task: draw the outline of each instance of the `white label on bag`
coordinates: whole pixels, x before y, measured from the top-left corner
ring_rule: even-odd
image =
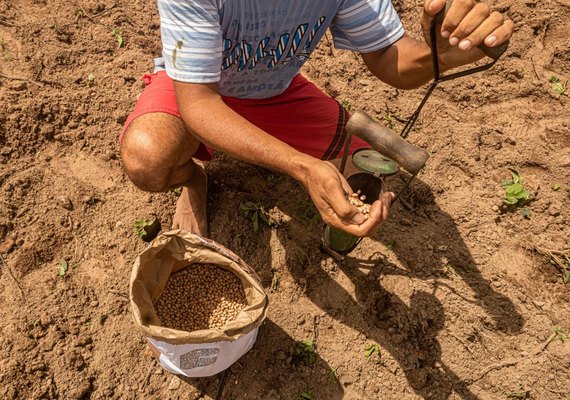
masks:
[[[219,348],[204,348],[202,349],[193,350],[180,356],[180,368],[185,370],[189,370],[197,367],[201,367],[210,365],[215,363],[218,357],[220,350]]]

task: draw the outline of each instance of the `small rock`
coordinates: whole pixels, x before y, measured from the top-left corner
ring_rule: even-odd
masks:
[[[73,205],[70,199],[66,196],[61,196],[57,198],[58,204],[65,209],[69,210],[69,211],[73,210]]]
[[[552,202],[548,210],[549,214],[552,216],[556,216],[560,215],[562,207],[562,203],[559,201],[556,200]]]
[[[298,326],[305,324],[306,320],[304,316],[300,316],[297,320],[297,325],[300,325]]]
[[[14,241],[16,240],[10,239],[12,238],[8,238],[1,244],[0,245],[0,253],[7,253],[11,251],[16,242]]]
[[[493,211],[495,212],[499,212],[499,207],[497,205],[493,205],[492,208]]]
[[[176,390],[180,388],[181,382],[180,378],[173,376],[168,386],[168,389],[171,390]]]
[[[539,301],[533,300],[534,305],[539,308],[541,308],[545,306],[546,304],[546,302]]]
[[[41,361],[36,361],[38,362],[34,362],[30,367],[30,372],[41,371],[46,369],[46,367],[45,363]]]
[[[401,224],[404,226],[410,226],[412,225],[412,221],[409,219],[404,217],[404,218],[401,219]]]

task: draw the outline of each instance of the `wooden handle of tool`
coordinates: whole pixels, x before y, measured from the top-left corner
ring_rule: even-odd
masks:
[[[498,60],[507,49],[509,44],[509,40],[500,45],[493,47],[489,47],[482,42],[478,47],[483,53],[495,61]],[[441,25],[448,10],[452,3],[452,0],[446,0],[446,4],[444,8],[434,17],[433,23]]]
[[[421,170],[429,157],[428,153],[424,150],[407,142],[397,134],[388,128],[375,121],[364,112],[359,110],[352,114],[346,126],[347,132],[362,139],[368,143],[373,149],[397,162],[402,167],[411,174],[415,174]]]

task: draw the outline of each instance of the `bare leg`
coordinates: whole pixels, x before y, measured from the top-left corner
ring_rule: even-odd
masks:
[[[149,113],[141,116],[134,120],[125,133],[121,147],[121,153],[126,172],[133,183],[142,190],[153,192],[162,192],[182,186],[182,192],[177,204],[176,211],[173,220],[173,228],[183,229],[206,236],[207,230],[206,198],[207,194],[207,180],[205,170],[191,158],[198,148],[199,142],[191,134],[179,118],[165,113]]]

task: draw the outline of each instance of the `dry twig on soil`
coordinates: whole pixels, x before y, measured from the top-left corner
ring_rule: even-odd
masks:
[[[569,264],[570,266],[570,250],[566,251],[547,249],[539,246],[526,240],[523,240],[524,244],[522,245],[528,250],[533,251],[543,256],[547,257],[552,264],[562,273],[570,273]]]
[[[23,292],[19,283],[13,274],[10,268],[6,262],[1,254],[0,255],[0,262],[6,269],[8,273],[9,274],[16,285],[20,295],[20,297],[23,301],[24,297]]]
[[[554,339],[556,337],[556,333],[553,333],[540,345],[537,348],[537,349],[531,354],[535,356],[539,354],[545,350],[548,346]]]
[[[41,87],[43,87],[43,84],[40,82],[38,82],[26,77],[16,76],[7,75],[3,73],[0,72],[0,78],[4,78],[6,79],[24,81],[29,82]]]
[[[479,376],[470,381],[471,384],[480,380],[486,376],[489,372],[507,367],[513,366],[517,364],[518,364],[519,361],[511,358],[502,361],[498,363],[492,364],[485,368],[479,375]]]

